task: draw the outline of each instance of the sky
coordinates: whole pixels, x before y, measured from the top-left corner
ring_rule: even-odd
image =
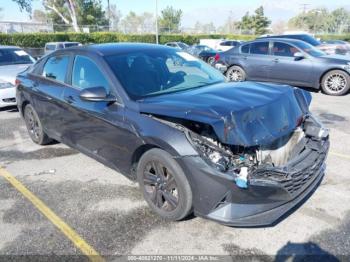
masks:
[[[208,23],[212,22],[217,26],[224,24],[230,15],[234,20],[238,20],[248,11],[252,13],[258,6],[263,5],[265,9],[265,13],[273,22],[281,20],[287,20],[302,11],[304,4],[308,4],[306,9],[325,7],[331,10],[340,7],[344,7],[350,10],[350,1],[348,0],[260,0],[158,0],[159,11],[168,6],[172,6],[175,8],[183,10],[182,26],[187,27],[193,27],[196,21],[203,23]],[[131,11],[138,13],[155,11],[155,0],[110,0],[110,4],[115,4],[124,16]],[[29,16],[25,11],[21,12],[16,4],[11,0],[0,0],[0,7],[2,10],[0,13],[0,21],[29,21]],[[33,9],[42,9],[41,0],[33,0]],[[107,6],[107,0],[102,0],[103,5]]]

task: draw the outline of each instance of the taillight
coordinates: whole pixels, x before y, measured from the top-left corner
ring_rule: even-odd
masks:
[[[220,55],[217,53],[214,58],[216,62],[220,60]]]
[[[15,82],[15,86],[17,86],[21,84],[21,81],[18,79],[16,79]]]

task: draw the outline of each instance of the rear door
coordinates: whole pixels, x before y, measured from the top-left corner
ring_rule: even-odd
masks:
[[[290,84],[295,85],[303,85],[307,86],[312,85],[313,63],[311,59],[307,57],[300,59],[295,58],[294,55],[297,52],[303,52],[293,45],[284,42],[274,41],[272,51],[273,57],[271,60],[272,68],[270,76],[271,80],[275,82]]]
[[[243,45],[240,50],[241,50],[240,60],[243,68],[246,72],[248,80],[253,80],[268,81],[271,68],[272,64],[271,63],[272,57],[270,54],[270,41],[260,41],[258,42],[253,42],[249,44]]]
[[[60,139],[63,109],[62,104],[62,98],[63,92],[67,85],[66,86],[68,68],[71,61],[71,56],[68,54],[59,54],[61,55],[50,56],[45,62],[43,66],[42,71],[37,74],[32,74],[31,77],[33,87],[32,87],[35,92],[32,98],[32,102],[38,114],[43,125],[49,136],[56,139]]]

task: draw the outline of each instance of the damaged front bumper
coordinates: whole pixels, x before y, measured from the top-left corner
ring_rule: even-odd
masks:
[[[227,225],[236,226],[258,226],[271,225],[282,216],[308,196],[318,185],[324,176],[325,168],[325,162],[329,148],[329,139],[323,128],[315,129],[311,126],[308,130],[309,134],[299,142],[296,148],[295,156],[282,166],[277,167],[269,166],[261,166],[249,174],[249,184],[248,188],[241,188],[236,184],[235,177],[229,174],[221,172],[210,166],[200,157],[183,157],[184,168],[191,172],[191,180],[193,186],[193,190],[197,191],[194,195],[194,209],[196,215],[211,219]]]

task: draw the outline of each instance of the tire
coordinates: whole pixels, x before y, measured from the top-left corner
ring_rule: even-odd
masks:
[[[329,95],[338,96],[344,95],[345,94],[349,91],[350,87],[350,78],[349,74],[341,70],[332,70],[324,75],[321,81],[321,87],[323,92]]]
[[[140,188],[146,201],[152,210],[161,217],[168,220],[177,221],[184,218],[190,214],[192,207],[192,192],[188,181],[182,169],[169,153],[160,149],[156,148],[148,151],[141,157],[137,167],[137,177]]]
[[[244,70],[244,69],[239,66],[233,66],[229,68],[226,73],[226,77],[227,77],[229,81],[236,82],[241,82],[246,80],[246,74]]]
[[[45,145],[51,142],[53,140],[47,136],[44,131],[40,120],[34,108],[29,104],[25,106],[24,111],[24,118],[29,135],[33,142],[40,145]]]
[[[215,58],[214,57],[210,57],[207,59],[207,63],[210,65],[213,65],[215,62]]]

